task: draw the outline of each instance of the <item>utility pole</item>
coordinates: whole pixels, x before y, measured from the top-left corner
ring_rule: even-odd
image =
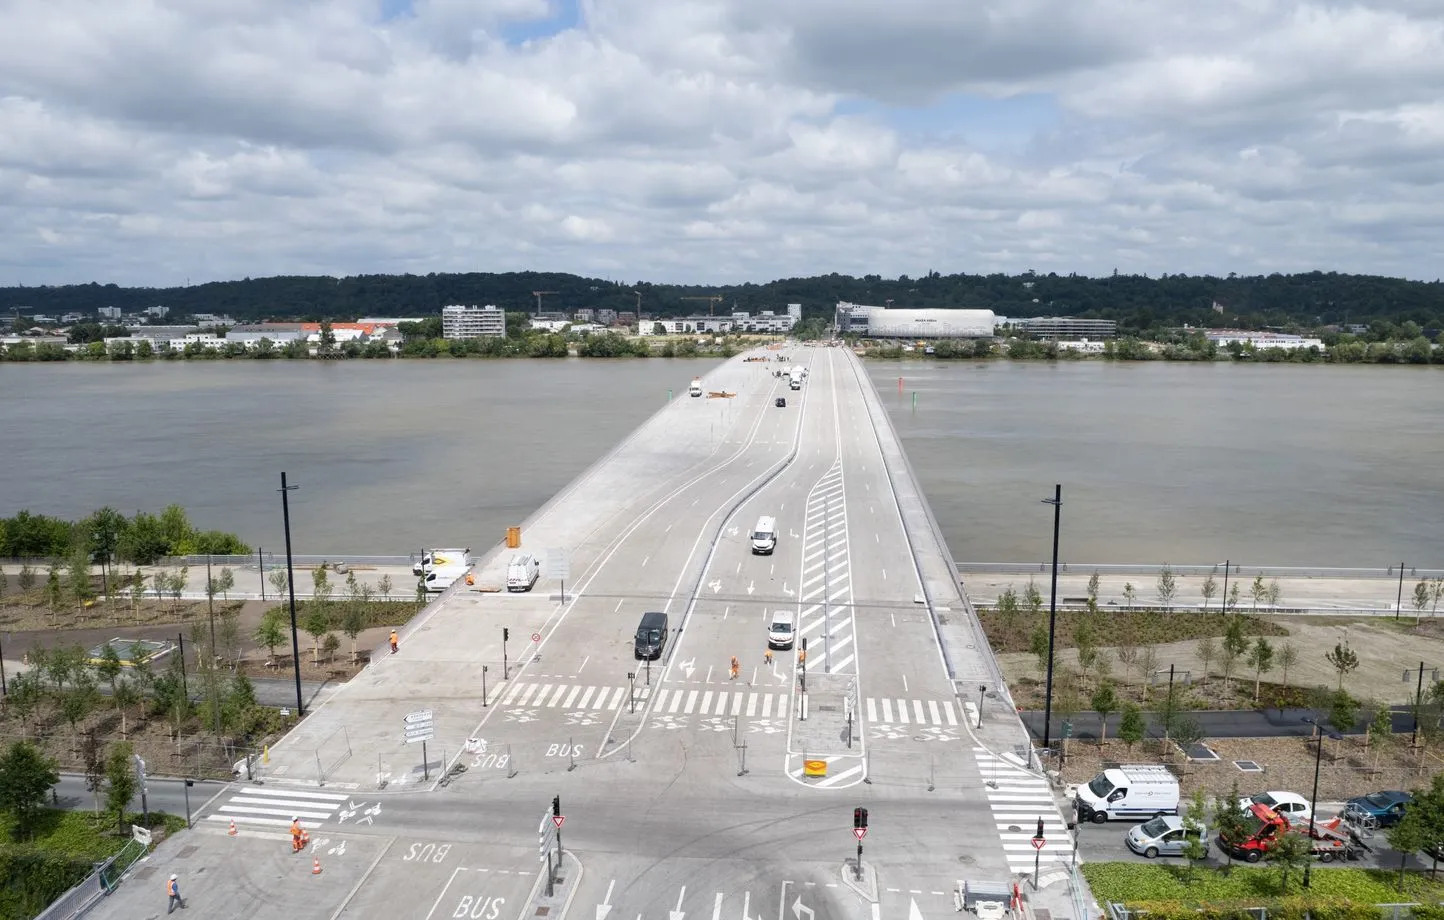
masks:
[[[1398,594],[1396,601],[1396,613],[1395,618],[1399,619],[1400,613],[1402,609],[1402,589],[1403,585],[1405,564],[1402,560],[1399,567]]]
[[[1041,501],[1054,506],[1054,525],[1051,587],[1045,696],[1045,715],[1043,733],[1043,748],[1045,752],[1049,749],[1051,737],[1050,732],[1053,681],[1054,673],[1054,643],[1055,639],[1058,559],[1061,507],[1061,484],[1055,484],[1055,497]]]
[[[289,513],[288,496],[289,492],[300,487],[288,485],[286,473],[282,471],[280,492],[283,498],[283,520],[285,535],[287,563],[287,577],[289,592],[289,606],[293,652],[293,663],[297,703],[296,712],[298,720],[304,714],[300,672],[299,667],[299,649],[291,538],[289,526]]]

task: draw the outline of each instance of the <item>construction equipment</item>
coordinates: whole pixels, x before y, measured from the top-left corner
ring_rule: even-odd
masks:
[[[732,398],[736,396],[736,393],[725,391],[709,391],[706,397],[710,399],[717,398]]]
[[[690,296],[679,298],[685,301],[696,301],[705,300],[709,303],[708,312],[709,317],[713,315],[713,309],[716,304],[721,302],[725,299],[720,295],[711,295],[709,296]]]
[[[540,314],[542,306],[542,295],[554,295],[560,293],[555,291],[532,291],[531,294],[537,298],[537,313]]]
[[[1360,853],[1369,849],[1351,830],[1342,818],[1293,824],[1284,816],[1262,804],[1254,804],[1246,813],[1245,836],[1240,840],[1226,840],[1222,834],[1218,837],[1219,846],[1234,857],[1252,863],[1260,861],[1276,844],[1285,834],[1296,834],[1308,838],[1310,851],[1322,862],[1359,858]]]

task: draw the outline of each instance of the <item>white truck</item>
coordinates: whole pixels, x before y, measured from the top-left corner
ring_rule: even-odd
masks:
[[[470,548],[437,548],[425,550],[419,560],[413,563],[412,570],[413,575],[422,576],[436,567],[459,564],[471,565],[475,562]]]
[[[425,591],[429,593],[439,593],[444,591],[460,578],[466,577],[471,569],[471,562],[441,565],[435,566],[427,571],[421,578]]]
[[[699,377],[694,377],[689,386],[689,394],[693,397],[701,397],[703,394],[701,378]]]
[[[801,389],[804,372],[803,368],[799,366],[793,366],[789,371],[789,383],[790,389],[795,391]]]
[[[1075,802],[1078,820],[1103,823],[1112,818],[1143,820],[1159,816],[1177,814],[1179,805],[1179,785],[1176,777],[1164,765],[1124,765],[1103,771],[1087,783],[1078,787]]]
[[[512,592],[523,592],[530,591],[540,576],[540,561],[534,554],[524,552],[515,554],[508,563],[507,574],[507,591]]]

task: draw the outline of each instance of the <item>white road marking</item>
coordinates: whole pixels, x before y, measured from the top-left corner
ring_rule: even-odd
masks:
[[[650,553],[643,558],[642,565],[644,567],[647,565],[650,558]]]

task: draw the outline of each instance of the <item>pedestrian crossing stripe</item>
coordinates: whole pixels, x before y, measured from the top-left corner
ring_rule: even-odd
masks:
[[[239,825],[248,825],[263,828],[273,827],[288,828],[292,818],[299,817],[302,828],[317,828],[349,799],[346,794],[319,792],[305,790],[248,786],[240,789],[213,813],[206,817],[207,821],[227,824],[233,820]]]
[[[951,701],[881,698],[866,698],[865,705],[867,722],[875,724],[913,724],[957,727],[960,721],[958,707]]]
[[[498,703],[503,706],[554,708],[569,710],[616,710],[628,702],[629,687],[609,687],[592,685],[560,684],[516,683],[503,692]],[[652,691],[650,687],[635,687],[631,691],[636,702],[640,703],[648,699]]]
[[[983,788],[1009,870],[1016,873],[1032,873],[1036,858],[1040,869],[1068,865],[1072,859],[1073,839],[1059,810],[1053,792],[1045,780],[1024,769],[1014,760],[975,746],[974,754],[983,782]],[[1047,845],[1040,851],[1034,849],[1032,838],[1041,817]]]

